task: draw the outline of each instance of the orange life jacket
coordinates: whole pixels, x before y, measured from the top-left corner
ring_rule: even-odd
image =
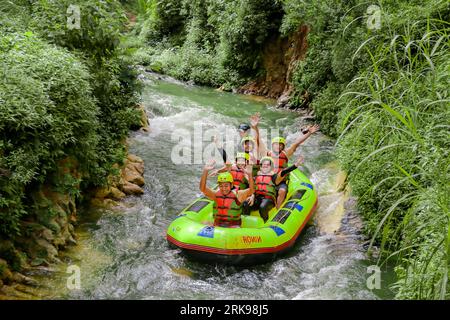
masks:
[[[230,171],[233,177],[234,181],[233,183],[236,189],[238,190],[242,190],[247,188],[248,184],[248,182],[246,178],[245,177],[245,171],[239,168],[235,165],[233,165]]]
[[[272,157],[274,161],[274,168],[276,172],[277,173],[281,172],[284,169],[288,167],[288,158],[283,150],[279,153],[276,153],[272,151],[268,151],[268,156]]]
[[[214,207],[213,212],[215,225],[220,225],[224,226],[229,225],[229,226],[236,225],[240,225],[241,217],[241,204],[238,199],[236,192],[232,190],[231,192],[224,196],[220,190],[216,192],[216,198]]]
[[[272,180],[272,174],[267,175],[259,173],[256,177],[255,182],[256,186],[256,190],[255,193],[261,195],[262,195],[266,198],[269,198],[275,200],[276,196],[276,191],[275,186]]]

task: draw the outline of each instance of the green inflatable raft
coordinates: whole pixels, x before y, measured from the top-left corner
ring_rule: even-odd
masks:
[[[167,240],[171,246],[181,248],[183,253],[198,260],[206,262],[236,265],[246,265],[262,263],[274,260],[277,256],[288,251],[295,243],[304,227],[311,218],[318,204],[317,193],[309,179],[298,168],[290,173],[287,196],[285,201],[280,209],[273,208],[269,213],[269,218],[265,224],[258,212],[254,211],[248,216],[242,215],[241,228],[229,228],[213,226],[213,206],[214,202],[205,197],[198,198],[181,212],[170,224],[167,231]]]

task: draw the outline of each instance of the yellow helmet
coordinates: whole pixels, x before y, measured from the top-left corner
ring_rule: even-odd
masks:
[[[254,144],[256,143],[253,137],[251,136],[244,136],[246,137],[242,138],[241,143],[242,146],[246,141],[249,141],[253,143]]]
[[[285,138],[281,137],[276,137],[272,139],[272,144],[274,143],[278,143],[286,145],[286,141]]]
[[[272,168],[274,165],[274,161],[272,157],[266,156],[264,158],[263,156],[260,160],[260,164],[262,164],[262,162],[267,160],[270,161]]]
[[[250,161],[250,155],[248,153],[242,152],[238,152],[236,155],[236,161],[238,158],[242,158],[246,160],[246,161]]]
[[[226,182],[233,183],[234,181],[232,174],[228,172],[223,172],[218,175],[217,180],[218,183],[222,183]]]

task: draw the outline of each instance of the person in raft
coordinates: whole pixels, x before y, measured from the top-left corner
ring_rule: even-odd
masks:
[[[305,134],[297,139],[292,145],[286,148],[286,142],[285,138],[281,137],[276,137],[272,139],[272,149],[268,152],[264,143],[260,140],[259,133],[257,129],[255,130],[257,134],[256,139],[259,149],[261,155],[272,157],[274,160],[274,168],[277,174],[288,166],[288,160],[295,152],[299,146],[301,144],[309,138],[312,134],[316,132],[320,129],[319,125],[315,124],[317,125],[310,126],[305,130]],[[276,206],[277,210],[282,204],[285,199],[288,190],[287,181],[285,176],[276,187],[277,195]]]
[[[243,123],[238,126],[238,131],[241,141],[241,142],[237,147],[238,151],[243,151],[242,139],[246,138],[244,137],[250,136],[250,131],[251,127],[248,123]],[[222,145],[219,144],[216,136],[214,136],[213,140],[216,145],[217,148],[223,159],[224,163],[227,163],[228,159],[227,154],[225,150]],[[254,119],[259,119],[260,117],[260,113],[256,113],[250,117],[251,124],[253,121],[254,123]]]
[[[217,191],[214,191],[206,186],[206,183],[209,171],[214,169],[215,161],[211,159],[204,167],[200,182],[200,190],[206,197],[215,202],[213,212],[215,226],[228,227],[240,227],[241,223],[241,219],[242,203],[254,193],[254,184],[252,174],[252,169],[251,165],[247,166],[247,172],[249,179],[249,188],[242,190],[233,190],[233,178],[230,172],[223,172],[218,175],[217,180],[219,187]]]
[[[249,215],[251,211],[258,210],[262,219],[266,222],[269,217],[268,212],[275,206],[276,196],[276,186],[284,180],[287,175],[303,163],[303,157],[300,156],[294,165],[277,172],[274,166],[274,160],[270,157],[267,156],[260,159],[261,168],[255,179],[256,188],[255,192],[243,205],[243,215]]]
[[[228,162],[225,166],[210,173],[209,176],[215,176],[223,172],[227,171],[231,173],[234,181],[233,184],[235,190],[243,190],[248,188],[249,184],[248,180],[249,178],[247,174],[245,169],[248,164],[250,159],[249,155],[243,152],[238,152],[235,159],[235,163],[230,165]]]

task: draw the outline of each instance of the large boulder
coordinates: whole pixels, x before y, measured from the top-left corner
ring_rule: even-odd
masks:
[[[122,176],[125,181],[130,182],[139,186],[143,186],[145,183],[145,181],[143,177],[135,170],[130,169],[129,167],[125,167],[123,171],[122,172]]]
[[[127,182],[123,185],[122,190],[123,192],[128,195],[140,195],[144,193],[144,191],[142,188],[135,184],[128,182]]]

